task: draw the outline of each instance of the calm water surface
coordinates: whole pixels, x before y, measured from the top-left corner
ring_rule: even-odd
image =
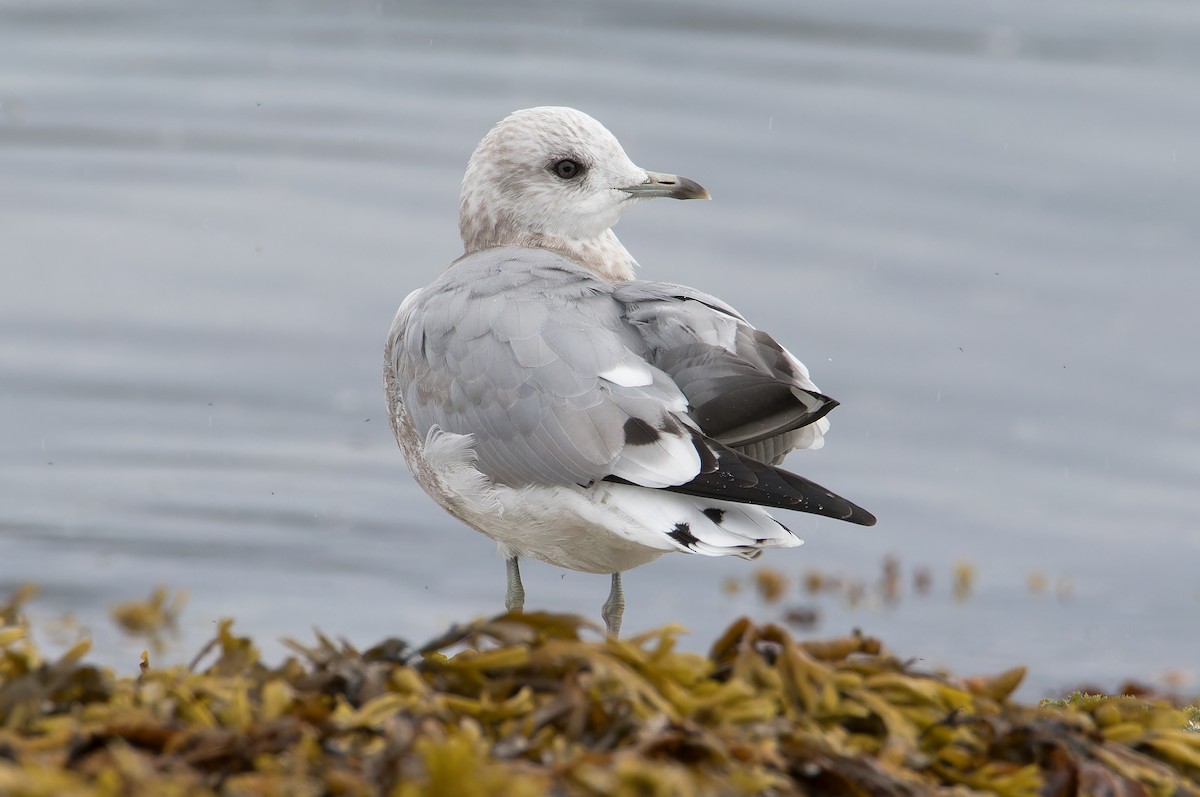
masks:
[[[794,576],[812,568],[873,580],[885,554],[934,572],[934,595],[892,608],[821,603],[823,635],[859,627],[884,636],[899,653],[969,672],[1032,664],[1026,697],[1087,679],[1111,687],[1124,675],[1154,677],[1200,664],[1200,327],[1195,316],[1200,270],[1200,7],[1185,2],[919,3],[849,2],[645,3],[276,3],[17,0],[0,13],[0,591],[30,579],[44,587],[37,614],[73,613],[96,631],[98,658],[131,665],[142,645],[106,628],[105,608],[167,582],[191,593],[177,656],[187,657],[225,614],[265,642],[317,626],[364,644],[389,634],[418,639],[501,606],[504,573],[490,542],[453,522],[415,487],[389,434],[379,385],[382,343],[398,301],[457,257],[456,190],[469,152],[494,121],[519,106],[570,103],[606,122],[641,166],[688,175],[711,189],[715,202],[650,204],[627,217],[618,230],[649,278],[685,282],[720,295],[803,357],[823,389],[841,401],[825,451],[793,455],[790,466],[868,506],[881,520],[874,530],[790,516],[807,545],[764,560]],[[749,595],[723,595],[721,581],[753,572],[746,562],[672,556],[627,576],[629,631],[680,620],[703,641],[743,611],[770,617]],[[598,615],[607,580],[532,564],[526,568],[530,604]],[[976,567],[976,592],[963,606],[949,600],[949,574],[959,560]],[[1035,570],[1070,589],[1065,599],[1031,594],[1025,582]]]

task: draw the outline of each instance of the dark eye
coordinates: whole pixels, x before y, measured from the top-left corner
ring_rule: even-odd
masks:
[[[552,167],[554,174],[560,178],[566,180],[571,180],[581,175],[585,170],[583,165],[576,161],[571,159],[563,159],[556,162]]]

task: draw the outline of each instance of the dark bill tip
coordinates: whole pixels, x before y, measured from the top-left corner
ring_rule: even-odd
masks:
[[[707,190],[695,181],[678,175],[653,172],[648,172],[647,182],[619,189],[639,198],[664,197],[679,199],[711,199]]]

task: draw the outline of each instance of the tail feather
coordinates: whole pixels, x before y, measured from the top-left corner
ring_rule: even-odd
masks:
[[[608,482],[595,486],[607,492],[606,502],[620,509],[653,535],[657,547],[711,556],[735,555],[753,559],[765,548],[791,547],[803,544],[801,540],[760,506],[690,495],[659,489],[650,489],[634,485]]]

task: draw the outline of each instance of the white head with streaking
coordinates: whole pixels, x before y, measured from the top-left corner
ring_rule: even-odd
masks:
[[[460,229],[466,254],[497,246],[533,247],[556,250],[582,262],[601,278],[612,281],[632,279],[636,262],[610,229],[627,209],[644,198],[709,199],[707,191],[694,181],[675,175],[648,171],[632,163],[617,139],[595,119],[573,108],[548,106],[515,111],[492,128],[471,155],[460,193]]]

